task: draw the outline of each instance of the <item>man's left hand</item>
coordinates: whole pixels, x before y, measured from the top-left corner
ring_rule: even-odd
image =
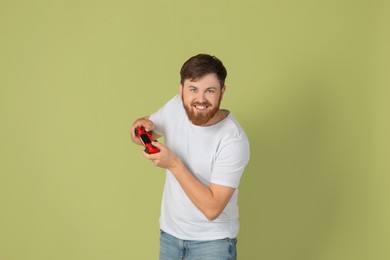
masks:
[[[148,159],[152,161],[155,166],[171,170],[173,168],[178,164],[179,158],[171,151],[170,151],[168,147],[158,142],[153,141],[152,143],[155,147],[159,148],[160,152],[153,154],[149,154],[144,151],[141,151],[144,156]]]

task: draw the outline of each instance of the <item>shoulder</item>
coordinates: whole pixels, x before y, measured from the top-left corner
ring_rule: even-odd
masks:
[[[180,97],[176,93],[176,95],[166,102],[159,110],[154,113],[153,113],[151,117],[154,119],[156,119],[156,117],[162,117],[167,116],[169,117],[177,113],[179,113],[182,107],[182,102]]]
[[[232,139],[243,140],[247,140],[247,137],[245,131],[235,117],[230,113],[229,114],[223,121],[221,125],[222,134],[225,138]]]
[[[180,106],[182,105],[182,101],[179,95],[177,94],[171,98],[166,104],[167,105],[176,106]]]
[[[179,95],[175,95],[174,97],[170,99],[167,103],[158,110],[152,114],[151,114],[149,118],[154,124],[156,133],[157,133],[164,136],[170,131],[176,120],[182,116],[184,112],[183,113],[184,108],[183,108],[181,99],[180,99]]]
[[[220,150],[238,150],[242,152],[249,153],[249,141],[247,136],[244,130],[239,123],[235,117],[230,113],[223,121],[218,132],[220,140]]]

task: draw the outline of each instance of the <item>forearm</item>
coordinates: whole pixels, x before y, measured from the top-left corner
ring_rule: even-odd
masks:
[[[164,145],[157,142],[152,142],[153,145],[160,149],[160,153],[150,154],[143,152],[144,156],[152,161],[154,165],[170,170],[177,180],[187,196],[198,209],[205,215],[207,219],[212,220],[216,219],[224,209],[235,191],[235,188],[211,183],[209,187],[198,180],[188,169],[181,160]]]
[[[216,219],[221,213],[225,207],[227,202],[223,198],[215,196],[211,187],[208,187],[198,180],[187,168],[180,160],[178,160],[170,170],[177,180],[188,197],[197,208],[205,215],[207,219],[212,220]]]

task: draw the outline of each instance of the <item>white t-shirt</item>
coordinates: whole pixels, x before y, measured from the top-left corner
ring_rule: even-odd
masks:
[[[179,157],[193,175],[200,181],[208,187],[211,183],[237,188],[244,170],[249,160],[250,152],[248,139],[244,131],[231,113],[223,120],[211,126],[196,126],[189,121],[180,98],[177,94],[166,105],[150,116],[155,125],[154,131],[164,137],[166,146]],[[239,212],[237,202],[238,188],[234,193],[227,205],[219,217],[211,222],[203,214],[189,199],[172,173],[167,169],[161,208],[160,229],[180,239],[189,240],[210,240],[236,237],[239,230]]]

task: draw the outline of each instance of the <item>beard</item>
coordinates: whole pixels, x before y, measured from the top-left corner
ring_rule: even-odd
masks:
[[[221,97],[218,103],[218,104],[218,105],[213,107],[209,102],[192,102],[190,106],[186,105],[183,101],[183,106],[189,119],[194,125],[201,126],[206,124],[211,119],[216,115],[219,110],[221,99]],[[211,108],[212,109],[207,112],[196,112],[194,111],[194,107],[195,105],[211,107]]]

